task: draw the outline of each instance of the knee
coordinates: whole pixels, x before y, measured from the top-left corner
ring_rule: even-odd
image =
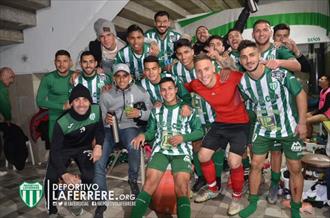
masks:
[[[234,169],[238,168],[242,165],[242,161],[241,158],[237,159],[231,158],[228,162],[230,169]]]
[[[201,149],[198,153],[198,158],[201,163],[203,163],[207,162],[211,160],[212,155],[210,155],[206,152],[204,151],[206,150]]]
[[[188,182],[182,182],[178,184],[175,184],[175,192],[178,197],[184,196],[188,196]]]
[[[158,184],[157,185],[156,181],[152,180],[151,178],[147,178],[144,185],[143,186],[143,190],[149,194],[151,195],[156,191]]]
[[[261,171],[263,166],[263,162],[258,161],[254,160],[252,160],[251,163],[251,170]]]

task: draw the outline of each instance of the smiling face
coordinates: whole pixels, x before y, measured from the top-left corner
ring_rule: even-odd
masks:
[[[183,46],[176,49],[176,56],[178,59],[184,66],[188,66],[193,63],[194,50],[191,48],[187,46]]]
[[[99,39],[102,45],[103,46],[107,49],[114,49],[116,45],[115,38],[114,34],[110,32],[103,32],[99,37]]]
[[[156,84],[160,81],[161,77],[160,78],[161,70],[161,69],[157,62],[145,62],[144,65],[144,73],[148,80],[150,80],[152,84]]]
[[[139,54],[143,51],[144,39],[144,35],[139,31],[133,31],[128,35],[127,40],[129,44],[134,51],[134,52]]]
[[[157,16],[155,20],[155,26],[159,34],[161,35],[165,34],[170,26],[170,22],[169,18],[165,15],[163,16]]]
[[[245,48],[240,51],[240,62],[243,67],[249,72],[252,72],[256,70],[259,64],[260,57],[260,53],[257,48],[253,47],[248,47],[246,48]]]
[[[231,31],[228,35],[228,44],[230,45],[233,50],[237,50],[240,43],[243,39],[243,38],[240,32],[238,31]]]
[[[260,23],[258,23],[254,28],[252,34],[252,36],[255,40],[258,45],[265,45],[269,42],[272,35],[272,31],[270,26],[268,23],[262,22]]]
[[[55,59],[54,63],[57,70],[60,74],[65,75],[67,74],[71,66],[72,62],[71,63],[71,58],[66,55],[58,55]]]
[[[195,64],[196,75],[199,81],[205,86],[210,88],[214,86],[216,79],[215,71],[215,67],[212,63],[211,60],[205,59],[201,60],[200,60],[197,62]]]
[[[1,72],[1,77],[0,79],[5,86],[8,87],[13,83],[14,83],[15,79],[15,74],[11,69],[7,68],[5,69]]]
[[[83,56],[82,56],[80,64],[81,64],[81,68],[82,68],[85,75],[90,76],[94,74],[95,73],[95,69],[97,65],[97,61],[95,59],[93,55],[85,55]]]
[[[119,89],[124,90],[128,87],[131,80],[131,75],[128,73],[124,71],[118,71],[115,75],[114,77],[116,84]]]
[[[83,97],[77,97],[79,98],[75,98],[72,102],[71,105],[74,111],[80,115],[85,115],[89,109],[89,108],[91,104],[89,100],[87,98]]]
[[[178,90],[174,83],[170,81],[168,81],[160,84],[160,93],[167,105],[173,105],[177,103],[177,97],[176,99],[177,90]]]
[[[205,43],[209,37],[209,33],[207,28],[205,27],[199,27],[196,32],[196,34],[197,40],[203,43]]]

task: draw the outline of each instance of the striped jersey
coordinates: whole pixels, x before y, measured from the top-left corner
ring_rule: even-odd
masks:
[[[192,105],[198,112],[200,118],[203,125],[213,123],[215,120],[215,113],[209,104],[202,97],[197,94],[193,93],[191,93],[192,99]],[[172,74],[173,74],[179,77],[184,83],[188,83],[195,79],[197,79],[196,73],[194,68],[191,70],[186,69],[186,67],[180,62],[179,62],[172,66]],[[218,69],[220,69],[219,66]]]
[[[187,155],[192,156],[192,145],[191,141],[181,143],[179,146],[174,147],[168,143],[168,139],[172,136],[176,135],[181,134],[181,135],[188,134],[195,130],[201,130],[201,124],[197,113],[193,110],[192,114],[188,117],[181,117],[181,104],[177,104],[172,106],[164,105],[161,107],[152,109],[148,122],[147,133],[146,131],[145,136],[147,141],[154,138],[152,155],[157,152],[160,152],[166,155]]]
[[[160,85],[158,84],[152,84],[151,81],[146,78],[145,78],[140,81],[140,85],[146,90],[149,95],[152,102],[153,103],[158,102],[156,101],[163,102],[163,98],[161,97],[160,90]],[[177,79],[179,78],[173,74],[167,73],[168,72],[164,72],[160,74],[160,76],[161,78],[168,77],[172,78],[174,81],[178,90],[178,91],[177,95],[182,99],[183,96],[188,95],[189,95],[189,93],[185,88],[181,80]]]
[[[288,71],[282,68],[275,70],[265,68],[264,73],[257,81],[253,79],[246,73],[242,78],[239,87],[244,98],[248,98],[253,102],[257,119],[255,130],[256,135],[273,138],[280,138],[294,135],[298,120],[298,115],[295,98],[300,92],[302,89],[300,82]]]
[[[145,37],[156,40],[158,44],[160,50],[159,59],[161,67],[165,66],[171,63],[172,63],[172,56],[174,52],[174,42],[181,38],[181,34],[170,29],[167,30],[166,35],[164,39],[161,39],[158,32],[156,28],[152,28],[145,33]]]
[[[109,75],[105,74],[99,74],[95,73],[95,75],[91,77],[86,77],[82,71],[79,76],[76,78],[74,82],[74,86],[78,85],[76,84],[81,84],[87,88],[89,89],[93,102],[93,103],[98,104],[99,102],[102,87],[107,84],[111,84],[111,79]]]
[[[129,66],[131,75],[136,81],[141,80],[143,76],[143,72],[144,68],[143,63],[144,58],[148,56],[149,55],[149,51],[150,45],[145,43],[144,44],[143,51],[142,55],[139,55],[134,52],[132,48],[128,45],[121,49],[117,54],[115,60],[115,64],[122,63],[126,64]]]
[[[275,47],[274,44],[271,44],[269,48],[266,51],[262,52],[261,56],[263,60],[267,60],[278,59],[286,60],[290,59],[295,58],[294,54],[288,49],[284,46],[281,46],[278,48]]]

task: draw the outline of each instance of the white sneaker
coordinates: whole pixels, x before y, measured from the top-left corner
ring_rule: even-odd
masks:
[[[204,190],[201,190],[197,195],[194,201],[197,203],[199,203],[204,202],[217,197],[218,196],[220,192],[218,191],[214,192],[208,189]]]
[[[228,212],[227,210],[228,215],[233,216],[239,213],[241,209],[241,204],[240,199],[233,198],[230,204],[229,203]]]

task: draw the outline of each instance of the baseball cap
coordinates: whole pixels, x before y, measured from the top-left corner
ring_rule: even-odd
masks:
[[[97,36],[98,38],[102,33],[107,32],[109,32],[114,34],[116,37],[116,33],[115,28],[112,22],[103,18],[99,18],[94,24],[94,29]]]
[[[113,70],[114,74],[113,72],[113,75],[116,75],[117,72],[122,71],[127,72],[125,73],[130,74],[130,70],[127,64],[119,63],[121,64],[118,64],[114,65]]]

